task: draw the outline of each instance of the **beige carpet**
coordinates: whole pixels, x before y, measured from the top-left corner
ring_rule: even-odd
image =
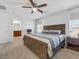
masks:
[[[23,45],[23,41],[21,40],[17,40],[15,41],[10,43],[2,44],[0,46],[0,59],[40,59],[34,54],[27,48]],[[65,49],[61,49],[52,59],[79,59],[79,52],[74,51],[69,49],[63,48]]]
[[[53,58],[54,59],[79,59],[79,52],[68,49],[64,48],[65,49],[61,49]]]

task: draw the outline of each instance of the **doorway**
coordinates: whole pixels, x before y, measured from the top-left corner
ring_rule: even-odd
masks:
[[[22,25],[21,21],[17,20],[14,20],[13,23],[13,37],[21,37],[22,35]]]

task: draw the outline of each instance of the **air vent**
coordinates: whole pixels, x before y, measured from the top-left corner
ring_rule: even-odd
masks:
[[[2,10],[6,10],[6,7],[2,5],[0,5],[0,9]]]

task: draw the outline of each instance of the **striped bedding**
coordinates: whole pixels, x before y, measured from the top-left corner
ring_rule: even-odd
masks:
[[[48,39],[51,45],[52,50],[53,49],[57,47],[64,39],[64,35],[59,35],[49,34],[37,33],[33,33],[30,35],[32,35],[46,39]]]

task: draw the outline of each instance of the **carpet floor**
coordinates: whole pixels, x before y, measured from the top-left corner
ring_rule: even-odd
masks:
[[[31,52],[28,48],[23,45],[23,41],[22,40],[18,40],[10,43],[3,44],[0,44],[0,59],[39,59],[35,54]],[[52,59],[79,59],[79,52],[72,50],[64,48],[60,50]]]

